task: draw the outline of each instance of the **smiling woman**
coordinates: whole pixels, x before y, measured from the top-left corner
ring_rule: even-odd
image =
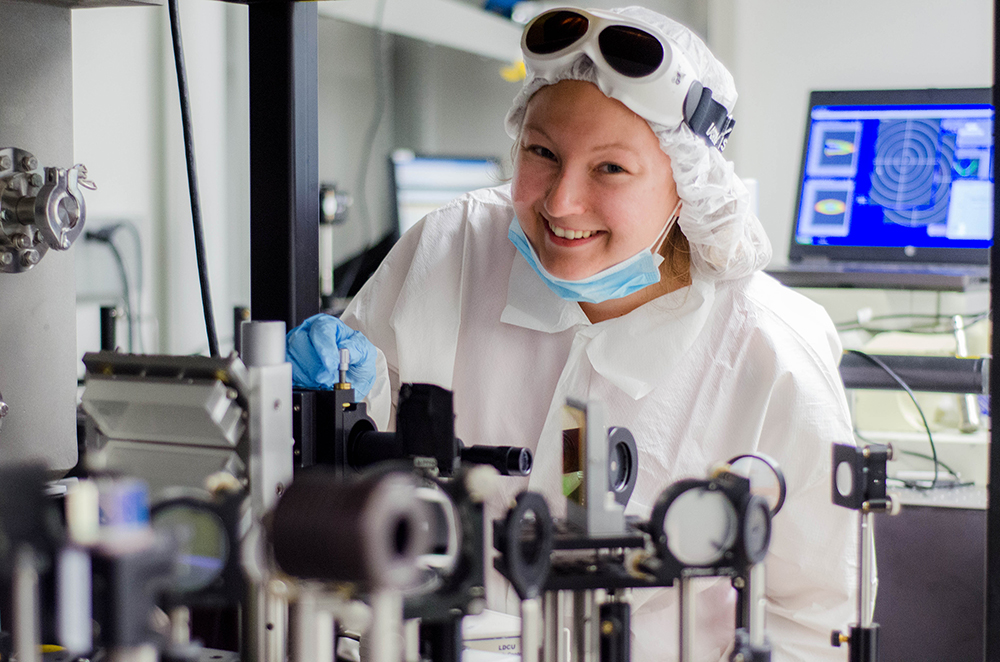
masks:
[[[665,242],[681,205],[672,176],[671,163],[646,121],[615,99],[605,96],[594,84],[584,81],[566,80],[541,89],[530,99],[517,143],[511,196],[518,223],[510,228],[514,245],[549,287],[579,302],[592,322],[622,315],[654,298],[690,284],[687,261],[681,258],[664,263],[663,246],[675,251],[679,244]]]
[[[506,478],[486,507],[489,520],[501,517],[518,492],[526,488],[543,493],[557,517],[563,513],[562,412],[567,399],[604,402],[611,424],[630,429],[638,447],[638,474],[627,514],[647,519],[662,488],[736,455],[759,452],[776,459],[787,479],[786,503],[775,524],[767,565],[767,626],[777,660],[841,660],[830,644],[830,631],[850,622],[854,612],[856,532],[850,512],[831,504],[831,445],[853,440],[846,400],[836,364],[841,352],[835,329],[823,309],[759,272],[770,256],[770,245],[749,205],[749,194],[721,152],[733,124],[730,112],[737,97],[731,76],[692,32],[671,20],[639,7],[613,11],[549,10],[528,24],[521,42],[528,75],[506,118],[505,130],[515,142],[515,172],[511,184],[472,192],[431,213],[405,234],[340,319],[326,322],[361,332],[379,350],[362,352],[376,377],[367,398],[371,415],[383,430],[402,382],[429,382],[454,391],[455,433],[467,443],[526,446],[536,454],[530,478]],[[643,662],[675,661],[676,591],[652,588],[632,595],[632,657]],[[733,638],[733,588],[727,580],[708,580],[698,585],[707,606],[695,623],[695,660],[721,660]],[[499,574],[490,569],[486,595],[490,608],[518,612],[516,597]],[[294,333],[289,355],[335,356],[319,337]],[[297,369],[296,379],[319,381],[337,367],[316,362],[316,370]]]

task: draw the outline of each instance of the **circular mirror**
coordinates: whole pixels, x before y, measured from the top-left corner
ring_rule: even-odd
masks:
[[[707,566],[718,562],[734,545],[739,529],[736,511],[728,497],[722,492],[699,485],[678,495],[668,506],[663,525],[669,551],[681,563],[691,566]]]
[[[175,567],[174,589],[179,592],[189,593],[199,591],[211,585],[222,574],[228,558],[230,545],[224,525],[220,517],[209,509],[186,503],[164,506],[153,515],[152,524],[155,529],[172,534],[178,544],[178,562]]]
[[[764,498],[770,508],[772,516],[779,512],[785,499],[786,485],[783,474],[775,461],[762,454],[748,454],[735,457],[729,461],[730,471],[749,480],[751,492]]]

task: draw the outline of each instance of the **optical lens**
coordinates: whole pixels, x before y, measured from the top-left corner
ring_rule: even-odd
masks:
[[[656,37],[640,29],[624,26],[611,26],[604,29],[598,37],[599,47],[604,58],[613,69],[622,75],[634,78],[646,76],[657,70],[664,58],[663,46]]]
[[[589,24],[588,18],[578,13],[564,10],[557,10],[540,16],[536,19],[527,32],[525,40],[526,47],[534,54],[543,55],[554,53],[568,47],[586,34]]]

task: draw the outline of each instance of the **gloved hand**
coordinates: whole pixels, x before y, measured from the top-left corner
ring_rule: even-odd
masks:
[[[326,314],[318,314],[309,318],[299,326],[291,330],[286,337],[286,355],[293,368],[293,383],[296,387],[330,390],[339,382],[340,349],[347,349],[350,353],[350,365],[347,370],[347,380],[352,384],[357,400],[364,398],[373,386],[376,375],[376,348],[363,334],[350,328],[339,319]]]

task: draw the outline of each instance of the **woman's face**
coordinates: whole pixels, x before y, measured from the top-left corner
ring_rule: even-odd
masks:
[[[627,259],[656,242],[678,201],[669,158],[660,148],[658,140],[646,122],[618,101],[605,96],[593,83],[579,81],[563,81],[541,89],[529,100],[516,151],[512,192],[514,208],[522,228],[546,270],[556,277],[571,280],[583,279]]]

